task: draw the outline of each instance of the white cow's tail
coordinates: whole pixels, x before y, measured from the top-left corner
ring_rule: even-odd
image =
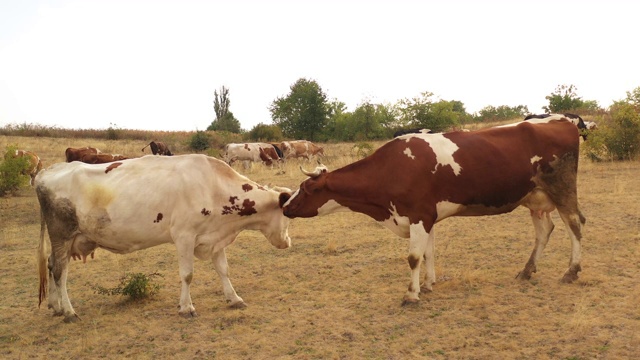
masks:
[[[46,252],[46,246],[44,234],[46,228],[46,224],[44,215],[44,211],[41,209],[40,213],[41,217],[41,225],[40,238],[38,248],[37,260],[39,276],[39,307],[44,299],[46,298],[48,276],[48,272]]]

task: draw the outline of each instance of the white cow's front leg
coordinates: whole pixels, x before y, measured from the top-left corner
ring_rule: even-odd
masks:
[[[238,296],[230,281],[228,274],[228,264],[226,254],[224,249],[223,249],[213,254],[212,259],[213,264],[216,271],[220,277],[222,282],[223,290],[226,300],[230,303],[230,307],[235,308],[242,308],[246,307],[246,305],[241,297]]]
[[[190,285],[193,279],[194,263],[194,242],[195,236],[185,236],[181,236],[175,241],[177,250],[179,265],[179,273],[181,281],[181,291],[179,308],[179,314],[184,317],[196,317],[197,315],[190,296]]]
[[[419,302],[420,282],[420,265],[422,260],[426,253],[428,247],[429,235],[425,230],[423,222],[421,221],[417,224],[410,224],[410,242],[408,260],[411,271],[411,280],[403,301],[403,305]]]

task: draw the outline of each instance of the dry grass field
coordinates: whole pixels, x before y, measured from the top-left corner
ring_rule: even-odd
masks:
[[[568,285],[559,281],[569,262],[570,241],[556,212],[552,214],[556,228],[531,281],[515,280],[533,248],[534,233],[528,210],[522,209],[501,216],[448,219],[437,225],[436,260],[437,282],[432,293],[422,294],[419,305],[402,307],[401,302],[409,281],[409,267],[406,260],[408,243],[367,217],[356,213],[342,213],[309,219],[292,219],[289,231],[294,246],[285,250],[274,249],[260,233],[245,230],[227,250],[232,284],[249,307],[239,310],[227,308],[218,276],[210,263],[197,260],[191,294],[200,317],[184,320],[177,312],[180,288],[175,248],[169,244],[126,255],[117,255],[98,249],[94,260],[72,262],[69,274],[69,295],[81,321],[67,325],[44,306],[38,309],[38,283],[35,257],[39,232],[39,208],[34,190],[26,187],[15,196],[0,199],[0,359],[78,359],[82,358],[183,359],[635,359],[640,358],[640,162],[597,163],[581,160],[579,176],[579,198],[587,223],[584,231],[582,271],[578,282]],[[0,150],[11,144],[39,153],[47,165],[64,160],[64,148],[91,145],[105,151],[140,157],[144,143],[126,140],[109,142],[75,139],[0,137]],[[95,294],[93,286],[115,287],[123,273],[162,273],[155,281],[162,287],[152,299],[134,302],[123,297]],[[250,170],[237,169],[259,183],[297,188],[304,177],[293,160],[281,171],[256,165]],[[355,160],[350,144],[326,144],[327,164],[332,170]]]

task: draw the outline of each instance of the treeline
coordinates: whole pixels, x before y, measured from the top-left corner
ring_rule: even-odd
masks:
[[[346,105],[337,99],[329,100],[327,95],[316,81],[302,78],[291,85],[289,93],[274,100],[269,108],[273,124],[259,124],[247,132],[248,138],[256,140],[275,141],[284,138],[302,138],[314,141],[328,142],[335,141],[358,141],[388,139],[398,130],[412,128],[426,128],[436,131],[444,131],[464,127],[469,124],[501,122],[507,120],[522,119],[531,112],[525,105],[507,106],[509,105],[487,106],[475,113],[468,113],[462,101],[440,99],[430,92],[424,92],[413,98],[401,99],[394,104],[384,103],[374,103],[366,99],[352,111],[348,111]],[[546,113],[572,112],[581,115],[594,115],[606,112],[596,101],[582,99],[577,93],[577,88],[573,85],[559,85],[553,92],[545,97],[548,104],[543,108]],[[240,121],[235,118],[230,110],[230,91],[223,86],[220,91],[215,92],[214,106],[216,117],[208,130],[223,130],[235,133],[245,133],[240,127]]]
[[[316,81],[305,79],[300,79],[291,86],[288,94],[273,101],[270,108],[273,124],[259,124],[247,131],[240,128],[240,123],[230,110],[229,90],[223,87],[220,92],[215,92],[214,106],[216,117],[206,131],[185,132],[171,132],[122,129],[112,126],[105,130],[85,129],[64,129],[33,124],[11,124],[0,128],[0,135],[42,137],[89,138],[112,140],[126,139],[147,141],[158,140],[178,144],[196,151],[215,151],[230,142],[255,141],[280,141],[286,139],[304,139],[322,142],[359,142],[373,140],[390,139],[396,130],[414,128],[426,128],[435,131],[448,131],[476,124],[491,123],[522,119],[530,112],[526,106],[487,106],[476,113],[468,114],[462,101],[437,99],[433,93],[425,92],[414,98],[400,100],[394,104],[378,104],[365,100],[352,111],[348,111],[345,104],[336,99],[330,100]],[[631,159],[640,154],[640,87],[626,93],[626,97],[603,109],[596,101],[581,99],[574,85],[559,85],[554,92],[545,97],[549,105],[542,107],[546,113],[575,113],[598,124],[598,132],[593,134],[585,147],[592,159]]]

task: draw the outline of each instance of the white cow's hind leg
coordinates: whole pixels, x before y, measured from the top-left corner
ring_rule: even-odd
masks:
[[[59,282],[57,284],[59,292],[64,318],[64,322],[74,322],[80,319],[79,318],[72,307],[70,300],[68,296],[67,288],[66,283],[67,285],[68,263],[68,258],[64,265]]]
[[[531,211],[531,216],[534,226],[536,239],[534,248],[529,259],[524,268],[517,276],[518,279],[527,280],[531,279],[531,274],[537,272],[537,261],[541,256],[545,247],[549,240],[550,235],[554,228],[554,225],[548,212],[541,213],[536,211]]]
[[[212,259],[213,264],[216,271],[220,277],[222,282],[223,290],[226,300],[230,303],[230,307],[235,308],[242,308],[246,307],[246,305],[241,297],[238,296],[230,281],[228,274],[228,264],[226,254],[224,249],[223,249],[213,254]]]
[[[49,282],[50,280],[49,289],[49,307],[53,309],[54,313],[54,316],[64,316],[64,322],[74,322],[79,319],[70,302],[67,291],[68,259],[69,258],[59,259],[52,255],[49,259],[50,263]]]
[[[428,243],[429,235],[425,230],[423,222],[421,221],[417,224],[410,224],[410,242],[408,260],[411,270],[411,280],[407,291],[404,296],[403,305],[419,302],[420,282],[420,265],[429,245]]]
[[[48,304],[48,308],[53,310],[55,316],[62,316],[63,314],[62,307],[60,303],[60,296],[56,282],[53,275],[53,265],[54,259],[51,255],[48,259]]]
[[[435,237],[434,228],[433,226],[428,235],[428,242],[424,256],[425,265],[426,269],[425,276],[425,280],[421,286],[421,292],[433,290],[433,285],[436,281],[435,268]]]
[[[195,236],[189,235],[180,235],[175,241],[178,256],[179,266],[179,273],[181,281],[181,291],[179,308],[179,314],[184,317],[196,317],[197,315],[190,296],[190,285],[193,279],[194,263],[194,242]]]

